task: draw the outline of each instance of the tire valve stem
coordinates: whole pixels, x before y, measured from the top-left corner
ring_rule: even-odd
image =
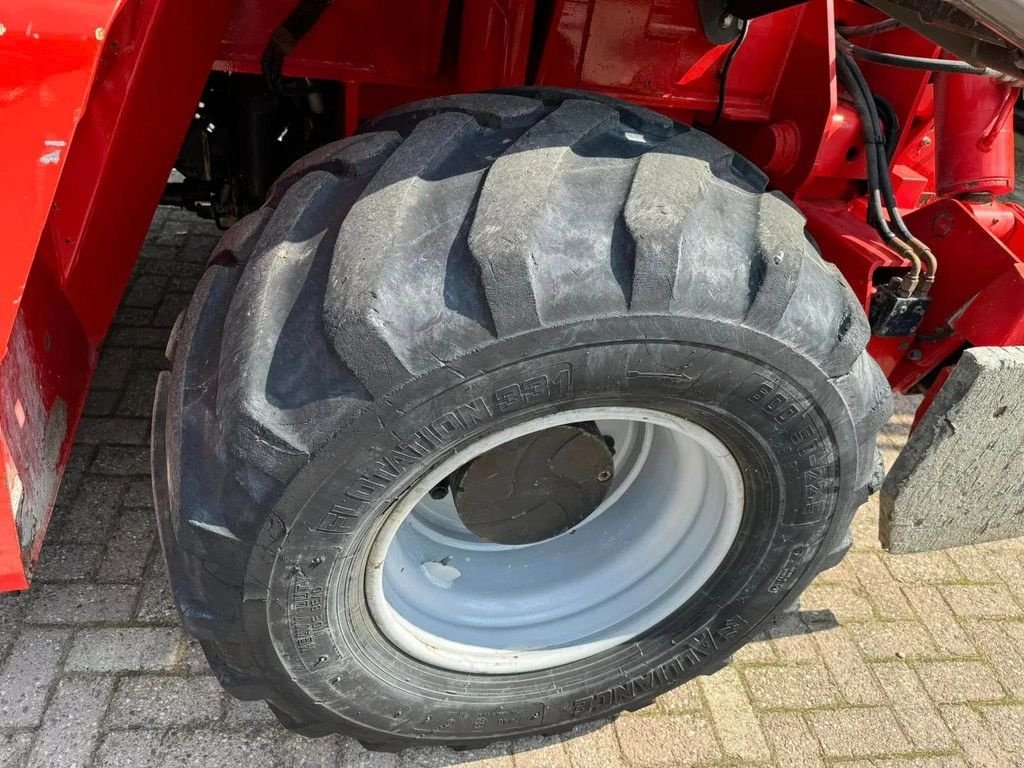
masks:
[[[438,500],[444,499],[448,495],[449,489],[449,482],[448,478],[446,478],[440,482],[429,491],[429,495],[431,499]]]

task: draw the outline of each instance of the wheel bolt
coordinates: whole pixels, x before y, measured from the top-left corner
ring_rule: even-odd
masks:
[[[598,474],[596,479],[600,482],[606,482],[611,479],[612,473],[608,470],[603,470]]]

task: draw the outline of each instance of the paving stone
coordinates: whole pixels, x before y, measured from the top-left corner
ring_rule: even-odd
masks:
[[[777,655],[784,663],[819,663],[820,659],[815,642],[811,636],[811,629],[798,612],[789,615],[769,630],[772,645]]]
[[[811,712],[806,715],[813,732],[821,744],[826,757],[859,757],[882,756],[911,751],[912,747],[896,723],[892,711],[886,708],[858,708]]]
[[[148,445],[149,422],[145,418],[126,418],[86,417],[81,420],[76,435],[76,440],[84,444],[127,445]]]
[[[168,731],[129,731],[108,734],[97,755],[96,766],[103,768],[238,768],[242,766],[257,768],[329,768],[334,768],[337,762],[338,740],[331,738],[312,740],[288,736],[278,731],[228,732],[195,729]]]
[[[199,642],[195,639],[190,637],[186,637],[186,646],[184,654],[183,663],[184,670],[187,674],[194,675],[209,675],[213,674],[205,654]]]
[[[1017,551],[994,551],[987,553],[987,558],[997,576],[1011,593],[1019,605],[1024,605],[1024,553]],[[1005,544],[1005,542],[998,542],[998,544]],[[997,543],[993,542],[988,547]]]
[[[658,705],[662,711],[672,714],[702,710],[704,706],[698,681],[694,680],[673,689],[661,695],[657,700]]]
[[[966,580],[974,582],[991,582],[997,579],[995,571],[992,569],[985,551],[978,547],[958,547],[945,550],[950,558],[964,575]]]
[[[61,542],[74,543],[104,544],[109,536],[111,528],[119,513],[120,501],[124,491],[124,481],[112,478],[88,476],[83,481],[67,513],[58,518],[56,531],[50,530],[47,535],[57,533]]]
[[[102,554],[102,547],[98,545],[88,545],[49,543],[44,546],[33,575],[33,583],[79,581],[91,578],[97,570]]]
[[[874,664],[872,669],[892,706],[892,710],[916,750],[934,752],[955,748],[954,739],[946,727],[937,709],[912,669],[903,662]]]
[[[131,416],[147,418],[151,415],[153,399],[158,372],[154,370],[136,370],[132,374],[128,384],[120,398],[116,413],[121,416]]]
[[[177,666],[184,649],[184,639],[180,628],[109,628],[80,630],[76,636],[66,663],[66,668],[72,671],[93,672],[138,671],[171,671]]]
[[[745,689],[737,671],[730,667],[725,667],[714,675],[701,678],[700,682],[723,753],[728,758],[734,758],[746,761],[765,761],[769,759],[770,753]]]
[[[165,745],[171,735],[166,732],[136,730],[132,731],[113,731],[105,734],[96,753],[94,764],[96,768],[160,768],[163,764],[167,749]],[[243,768],[253,768],[251,765]]]
[[[160,303],[165,291],[167,280],[159,276],[147,275],[141,275],[134,278],[123,299],[122,304],[128,307],[139,307],[154,308]]]
[[[778,657],[772,645],[770,636],[762,634],[736,651],[733,657],[733,664],[740,665],[750,663],[770,663],[778,661]]]
[[[109,710],[108,721],[111,728],[127,728],[138,727],[147,728],[197,726],[206,725],[221,718],[223,714],[223,689],[214,677],[165,677],[146,675],[121,679]]]
[[[27,602],[27,594],[6,593],[8,594],[0,594],[0,665],[2,665],[19,634],[22,616]]]
[[[467,750],[459,754],[459,761],[469,763],[475,768],[513,768],[513,759],[511,754],[510,745],[506,742],[500,742],[482,749]],[[414,748],[406,750],[402,753],[400,765],[404,768],[447,768],[451,763],[451,758],[441,750],[434,748]]]
[[[46,712],[45,718],[38,732],[28,763],[29,768],[44,768],[48,766],[61,766],[65,768],[76,768],[89,765],[98,737],[98,727],[106,709],[114,683],[112,676],[88,679],[68,678],[61,681]]]
[[[34,735],[30,732],[15,732],[7,734],[0,733],[0,768],[23,768],[27,760]]]
[[[1015,765],[1024,765],[1024,709],[1023,705],[1006,705],[1004,706],[987,706],[979,708],[979,712],[988,726],[990,732],[996,737],[1001,748],[1010,756]]]
[[[589,768],[593,766],[608,766],[612,768],[619,768],[624,765],[623,758],[614,724],[606,721],[597,721],[576,728],[564,736],[563,742],[573,768]]]
[[[944,720],[955,737],[970,765],[979,768],[1007,768],[1013,765],[1009,756],[1000,745],[998,737],[994,736],[981,716],[967,705],[952,705],[939,708]]]
[[[1000,623],[1001,628],[1015,648],[1019,653],[1024,654],[1024,622],[1020,621],[1005,621]]]
[[[86,416],[104,416],[112,414],[116,407],[121,394],[119,391],[97,390],[93,390],[88,395],[83,408],[83,414]]]
[[[107,585],[83,583],[57,585],[43,584],[35,586],[30,592],[30,599],[24,619],[30,623],[55,624],[80,624],[98,622],[111,622],[130,618],[133,604],[138,589],[137,585]]]
[[[898,582],[914,585],[926,583],[947,583],[960,581],[964,578],[962,573],[953,561],[945,551],[914,554],[907,554],[885,558],[885,563],[892,577]]]
[[[1024,699],[1024,653],[1017,649],[1012,639],[1003,629],[1004,622],[992,621],[967,622],[966,630],[989,663],[989,667],[1010,695],[1018,699]]]
[[[835,705],[841,702],[840,693],[823,666],[770,666],[745,668],[740,672],[751,692],[755,705],[764,709],[810,709]]]
[[[967,656],[976,654],[976,649],[955,619],[950,609],[937,588],[929,586],[921,586],[915,587],[907,586],[902,589],[921,620],[925,625],[941,650],[949,655],[958,656]]]
[[[35,726],[39,724],[52,686],[58,677],[60,664],[69,643],[69,631],[62,629],[50,629],[26,627],[17,636],[0,672],[0,728]]]
[[[278,720],[266,703],[262,701],[240,701],[224,693],[224,699],[226,710],[224,722],[229,726],[278,725]],[[358,745],[358,741],[353,743]],[[360,745],[360,750],[364,751]]]
[[[149,509],[130,509],[123,512],[107,545],[98,575],[100,581],[137,582],[142,575],[156,543],[157,536],[155,520]]]
[[[710,721],[694,714],[645,718],[621,718],[616,723],[616,729],[623,755],[628,763],[639,768],[657,768],[661,766],[691,765],[720,759],[721,755]]]
[[[872,603],[875,613],[881,618],[887,620],[910,619],[914,618],[913,610],[890,573],[876,553],[852,553],[848,556],[852,566]]]
[[[173,601],[162,553],[157,553],[151,560],[147,570],[135,618],[140,622],[164,625],[178,625],[179,617]]]
[[[870,768],[968,768],[968,764],[961,757],[946,755],[941,756],[886,759],[875,759],[870,762]],[[843,768],[852,768],[853,763],[842,763]]]
[[[870,602],[861,594],[847,586],[812,583],[810,587],[801,595],[801,605],[804,610],[811,610],[830,611],[838,621],[844,624],[859,621],[869,621],[874,618]]]
[[[772,749],[778,763],[789,768],[820,768],[823,764],[820,745],[810,732],[802,717],[795,713],[763,713],[761,717],[762,729]]]
[[[149,448],[145,446],[132,447],[116,446],[101,446],[91,468],[95,472],[102,474],[117,475],[143,475],[149,473]]]
[[[125,508],[142,508],[152,513],[153,503],[153,493],[152,484],[149,478],[131,481],[127,484],[122,503]]]
[[[365,750],[355,739],[345,739],[339,753],[338,768],[400,768],[400,754],[371,751]]]
[[[516,768],[571,768],[568,754],[562,742],[561,737],[532,737],[515,741],[512,745],[513,761]]]
[[[926,690],[933,700],[939,703],[961,703],[998,700],[1005,698],[1006,694],[989,666],[982,662],[957,660],[941,662],[926,662],[918,663],[915,668]]]
[[[885,698],[876,681],[844,627],[838,627],[817,633],[813,636],[821,649],[823,661],[843,698],[851,704],[870,705],[885,703]]]
[[[148,308],[128,307],[122,306],[117,312],[114,319],[114,326],[144,326],[153,324],[154,310]]]
[[[939,588],[955,615],[964,618],[1004,618],[1024,616],[1024,612],[1016,603],[1003,584],[995,585],[948,585]]]
[[[134,357],[134,351],[130,349],[105,347],[102,352],[92,382],[92,388],[100,390],[120,390],[127,380]]]
[[[862,653],[867,659],[923,658],[939,656],[940,652],[924,625],[918,622],[899,621],[858,624],[851,625],[848,631]]]

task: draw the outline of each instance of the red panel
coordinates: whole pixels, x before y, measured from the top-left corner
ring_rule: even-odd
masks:
[[[19,525],[34,513],[27,511],[15,521],[15,508],[26,509],[25,500],[33,489],[26,481],[31,454],[39,455],[44,449],[43,435],[49,407],[36,363],[35,342],[23,318],[32,292],[26,284],[75,130],[81,117],[103,41],[120,3],[116,0],[6,0],[0,20],[5,28],[0,42],[3,64],[0,68],[0,139],[4,160],[4,185],[0,207],[0,228],[4,233],[4,255],[0,262],[0,398],[0,592],[27,587],[22,554],[42,531],[42,524]],[[17,320],[19,328],[14,342],[10,341]],[[57,473],[51,472],[51,485],[56,483]]]
[[[445,24],[448,13],[448,0],[403,0],[396,2],[377,0],[334,0],[311,30],[288,57],[282,71],[286,75],[311,77],[369,83],[418,85],[438,74]],[[224,37],[216,67],[227,71],[260,72],[263,53],[274,31],[297,5],[297,0],[241,0]],[[473,5],[486,4],[492,0],[469,0]]]
[[[932,292],[932,303],[920,327],[918,336],[904,360],[890,373],[890,381],[898,391],[906,391],[966,344],[982,345],[990,342],[985,338],[965,336],[955,319],[984,291],[993,284],[1012,275],[1021,263],[1021,257],[995,236],[973,215],[971,207],[960,201],[945,199],[906,215],[907,225],[936,255],[940,266]],[[992,309],[988,320],[994,324],[998,315],[1001,327],[1016,327],[1024,313],[1024,303],[1019,298]],[[1017,206],[1007,206],[1017,217],[1017,229],[1024,227],[1024,212]],[[980,332],[986,326],[975,324],[971,328]]]
[[[5,0],[0,18],[6,30],[0,41],[3,63],[0,67],[0,145],[3,149],[4,200],[0,208],[0,228],[4,233],[4,255],[0,262],[0,358],[4,353],[30,268],[75,128],[84,106],[103,39],[120,4],[119,0]]]
[[[16,201],[0,200],[0,211],[16,245],[0,273],[0,288],[22,299],[3,302],[4,342],[12,326],[15,330],[0,367],[0,468],[8,493],[0,493],[0,589],[24,586],[25,572],[38,550],[94,367],[97,347],[106,333],[212,63],[234,4],[228,0],[127,0],[110,24],[98,28],[92,16],[49,7],[47,15],[85,28],[58,27],[70,53],[52,62],[46,56],[61,47],[30,49],[20,69],[12,113],[5,103],[0,128],[20,152],[15,168],[24,186],[6,185],[4,194],[26,197],[27,209]],[[44,26],[18,16],[22,51]],[[40,162],[41,136],[65,143],[53,146],[54,162]],[[98,63],[86,60],[86,51],[96,54],[100,37],[104,43]],[[58,85],[62,109],[49,104]],[[58,183],[51,165],[61,170]],[[34,66],[46,77],[32,76]],[[32,225],[35,214],[47,217]],[[16,306],[17,316],[6,315]]]
[[[616,95],[669,112],[713,111],[718,101],[718,72],[729,45],[715,46],[706,39],[695,3],[676,0],[565,0],[558,8],[538,80],[543,84],[571,86]],[[795,41],[794,31],[806,10],[799,7],[757,19],[751,25],[746,42],[735,59],[731,72],[727,117],[761,120],[767,118],[781,75],[781,66],[766,66],[766,61],[782,65]]]

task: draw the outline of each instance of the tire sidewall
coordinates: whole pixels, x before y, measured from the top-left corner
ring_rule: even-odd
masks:
[[[858,470],[854,424],[832,381],[792,348],[749,329],[703,318],[614,318],[553,328],[501,341],[387,396],[323,449],[289,485],[253,551],[246,573],[245,626],[263,657],[262,665],[296,704],[345,721],[367,739],[471,743],[549,731],[637,706],[694,676],[713,672],[815,575],[814,563],[846,529],[840,511],[850,507]],[[722,566],[697,595],[670,617],[624,646],[554,670],[522,675],[482,676],[436,670],[399,652],[379,634],[367,610],[362,584],[369,546],[397,497],[431,468],[479,437],[537,417],[570,408],[634,405],[684,416],[709,430],[730,448],[742,468],[747,499],[737,540]]]

